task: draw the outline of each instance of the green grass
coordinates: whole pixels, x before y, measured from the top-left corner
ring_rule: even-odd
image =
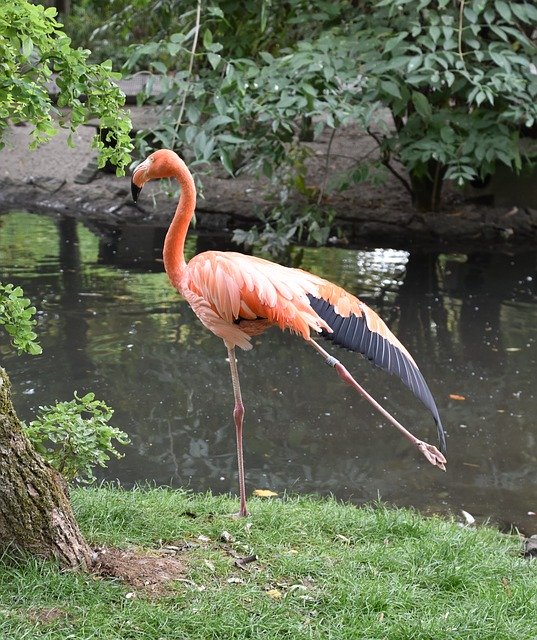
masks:
[[[159,596],[117,581],[58,571],[54,563],[5,557],[0,563],[0,639],[5,640],[120,640],[141,640],[326,639],[537,640],[537,563],[520,558],[520,540],[488,528],[467,529],[438,518],[425,518],[413,511],[388,509],[382,506],[360,509],[331,500],[310,498],[250,501],[251,517],[237,521],[227,515],[237,508],[236,500],[160,489],[125,491],[102,488],[73,491],[73,501],[82,529],[92,544],[151,549],[192,542],[183,559],[187,566],[187,581],[174,582]],[[240,556],[256,554],[259,560],[247,565],[249,572],[236,567],[232,551]],[[234,542],[224,543],[219,540],[224,529],[233,536]]]

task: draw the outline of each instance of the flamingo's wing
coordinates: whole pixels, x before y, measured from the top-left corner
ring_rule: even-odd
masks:
[[[309,340],[312,329],[337,345],[362,354],[375,365],[396,376],[416,395],[431,412],[437,426],[440,445],[444,452],[446,447],[444,432],[436,405],[428,386],[411,355],[376,313],[357,298],[343,289],[313,274],[297,269],[291,269],[259,258],[231,252],[207,252],[194,257],[188,265],[188,280],[189,294],[204,302],[197,307],[204,310],[206,320],[210,315],[210,322],[204,320],[194,305],[194,309],[204,324],[231,345],[251,349],[250,338],[238,326],[239,319],[252,320],[262,318],[285,329],[289,329]]]
[[[323,298],[310,295],[309,297],[312,307],[330,326],[331,332],[322,331],[321,335],[339,346],[362,354],[374,364],[385,371],[398,377],[431,412],[437,427],[438,438],[441,450],[446,451],[445,434],[435,401],[423,376],[410,354],[388,328],[379,316],[363,303],[359,301],[359,308],[344,316],[339,313],[334,304]]]

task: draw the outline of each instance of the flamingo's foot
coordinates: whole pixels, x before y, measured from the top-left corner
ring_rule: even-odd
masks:
[[[436,446],[431,445],[425,442],[419,440],[415,443],[418,449],[432,465],[438,467],[441,471],[446,471],[447,460],[443,454],[438,450]]]
[[[242,510],[236,513],[228,514],[228,518],[229,517],[233,519],[239,519],[241,518],[250,516],[250,513],[246,510]]]

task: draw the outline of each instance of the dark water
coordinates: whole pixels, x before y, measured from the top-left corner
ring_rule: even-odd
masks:
[[[528,534],[537,532],[537,459],[536,397],[537,325],[536,253],[492,254],[484,250],[467,255],[379,249],[368,251],[330,249],[305,250],[301,266],[344,285],[380,313],[415,357],[431,387],[448,433],[448,471],[445,475],[422,462],[418,454],[298,338],[273,330],[256,340],[256,349],[238,355],[246,413],[245,442],[248,491],[261,487],[276,491],[330,493],[358,504],[378,497],[398,505],[413,505],[426,512],[459,513],[461,509],[501,525],[515,524]],[[1,337],[0,362],[7,368],[14,384],[16,408],[23,419],[30,419],[39,405],[70,398],[74,391],[92,391],[115,409],[114,424],[130,434],[132,444],[121,461],[111,463],[103,478],[118,479],[126,485],[145,481],[219,492],[236,492],[236,466],[231,389],[224,345],[199,324],[187,306],[169,286],[158,258],[164,230],[151,228],[89,229],[69,219],[58,220],[22,213],[0,216],[0,279],[20,284],[40,309],[38,330],[44,353],[41,357],[14,356]],[[417,435],[435,443],[435,428],[429,414],[397,380],[374,368],[358,355],[335,351],[363,385]],[[207,239],[192,236],[187,247],[190,254],[206,249]]]

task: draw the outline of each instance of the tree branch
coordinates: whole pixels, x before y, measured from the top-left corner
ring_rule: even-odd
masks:
[[[413,196],[413,191],[411,186],[409,182],[390,164],[388,154],[382,150],[381,141],[378,136],[369,129],[367,129],[368,134],[374,139],[378,146],[381,151],[381,163],[400,181],[411,196]]]

